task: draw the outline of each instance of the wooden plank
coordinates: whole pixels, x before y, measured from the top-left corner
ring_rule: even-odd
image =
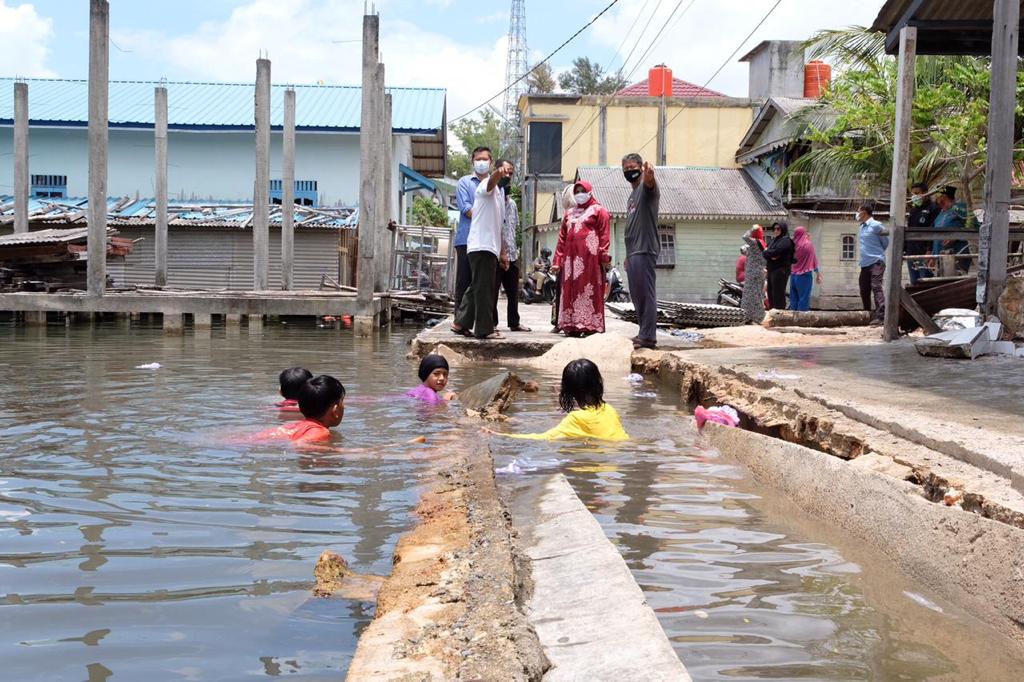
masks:
[[[939,332],[940,328],[910,294],[905,289],[901,289],[899,301],[901,306],[909,313],[927,334],[931,334]]]
[[[1016,88],[1020,7],[1019,0],[995,0],[992,39],[991,81],[985,188],[985,223],[981,226],[979,245],[979,273],[976,299],[984,314],[995,314],[999,297],[1006,285],[1008,258],[1009,224],[1016,101]]]
[[[891,215],[890,242],[886,260],[885,287],[886,304],[884,315],[883,337],[886,342],[900,338],[899,317],[902,288],[902,256],[904,248],[904,231],[906,227],[906,215],[905,206],[909,168],[911,115],[913,100],[917,38],[917,28],[904,26],[899,33],[899,45],[895,135],[891,185]]]

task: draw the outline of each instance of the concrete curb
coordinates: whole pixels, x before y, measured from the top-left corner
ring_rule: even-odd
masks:
[[[796,444],[739,429],[709,424],[704,433],[717,449],[745,465],[757,481],[777,489],[809,515],[839,527],[881,553],[896,568],[944,598],[985,621],[1024,650],[1024,560],[1020,549],[1024,544],[1024,530],[971,513],[927,501],[918,494],[916,486],[861,467],[854,467],[834,457]]]
[[[533,592],[525,611],[553,667],[543,676],[546,682],[573,680],[625,680],[629,679],[689,681],[690,676],[674,651],[658,620],[621,556],[604,534],[597,521],[581,502],[563,475],[557,474],[547,478],[536,504],[535,517],[524,520],[520,533],[524,551],[531,561]]]

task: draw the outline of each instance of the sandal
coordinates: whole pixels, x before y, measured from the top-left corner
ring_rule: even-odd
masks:
[[[480,337],[476,337],[477,339],[482,340],[502,340],[507,337],[496,331],[486,336]]]
[[[472,332],[468,329],[459,329],[455,328],[452,324],[450,327],[450,331],[454,334],[466,337],[472,337]]]
[[[531,332],[532,329],[521,324],[517,326],[508,328],[513,332]]]

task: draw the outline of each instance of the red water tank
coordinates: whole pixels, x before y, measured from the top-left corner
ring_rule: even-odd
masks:
[[[831,81],[831,67],[829,64],[815,60],[805,65],[804,91],[804,98],[819,98]]]
[[[648,86],[649,96],[656,97],[672,97],[673,93],[673,71],[662,63],[649,70]]]

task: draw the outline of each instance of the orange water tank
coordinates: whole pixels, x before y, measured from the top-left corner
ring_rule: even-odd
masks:
[[[819,98],[831,81],[831,67],[829,64],[815,60],[805,65],[804,91],[804,98]]]
[[[649,72],[648,84],[649,96],[656,97],[672,97],[673,93],[673,71],[662,63],[650,69]]]

